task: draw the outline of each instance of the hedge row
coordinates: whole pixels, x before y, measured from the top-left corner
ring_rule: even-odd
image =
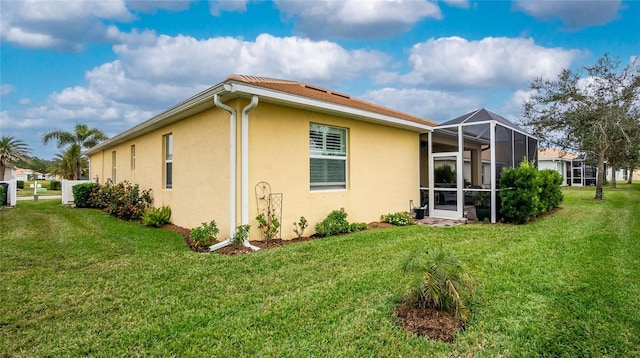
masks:
[[[109,184],[101,185],[97,183],[86,183],[73,186],[74,202],[77,208],[97,208],[102,209],[111,215],[124,220],[136,220],[141,218],[152,202],[151,190],[140,190],[138,185],[126,181],[116,184]]]
[[[520,224],[525,223],[540,215],[558,207],[563,198],[563,195],[560,189],[563,179],[559,173],[551,169],[539,170],[531,163],[525,162],[521,163],[519,167],[515,168],[508,168],[504,169],[500,183],[500,190],[501,207],[500,212],[504,221]]]

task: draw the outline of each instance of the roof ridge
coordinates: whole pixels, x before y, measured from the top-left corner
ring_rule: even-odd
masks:
[[[304,84],[297,81],[279,79],[262,76],[245,75],[239,74],[233,74],[228,76],[225,82],[230,80],[234,80],[247,83],[272,83],[293,84]]]

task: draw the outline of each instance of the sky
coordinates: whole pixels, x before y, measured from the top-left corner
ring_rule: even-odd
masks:
[[[640,1],[528,0],[496,1],[450,0],[357,0],[197,1],[105,0],[66,1],[4,0],[0,2],[0,136],[11,136],[28,144],[34,156],[49,160],[62,151],[54,143],[42,144],[42,134],[55,129],[72,131],[77,122],[115,136],[236,73],[292,80],[320,86],[441,123],[483,106],[516,122],[522,117],[522,102],[528,98],[531,80],[538,77],[553,79],[565,68],[577,71],[593,64],[606,53],[619,59],[624,66],[640,54]]]

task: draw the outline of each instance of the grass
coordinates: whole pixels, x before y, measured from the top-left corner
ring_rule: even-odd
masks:
[[[33,197],[34,193],[34,189],[28,186],[35,183],[32,179],[31,181],[24,181],[24,190],[18,190],[16,195],[19,197]],[[42,188],[46,188],[47,190],[46,192],[38,193],[39,196],[46,196],[61,195],[61,190],[49,190],[50,181],[46,180],[38,180],[38,184],[40,184]]]
[[[529,225],[469,225],[449,228],[409,227],[376,230],[294,244],[241,256],[191,253],[177,234],[117,220],[98,211],[63,207],[57,201],[21,202],[16,208],[0,210],[0,351],[2,356],[192,356],[568,356],[640,356],[640,185],[633,184],[605,190],[605,201],[593,201],[593,188],[565,188],[565,200],[559,212]],[[479,282],[474,299],[468,303],[473,314],[467,328],[452,345],[430,341],[397,328],[391,315],[396,304],[409,290],[409,278],[402,275],[400,266],[413,251],[441,247],[468,263]]]

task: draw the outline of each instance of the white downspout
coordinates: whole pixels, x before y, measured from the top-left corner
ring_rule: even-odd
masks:
[[[229,193],[230,219],[229,225],[230,235],[231,237],[233,235],[236,225],[236,131],[236,113],[235,109],[221,102],[218,94],[214,94],[214,104],[219,108],[228,111],[230,114],[230,141],[229,148],[230,152],[229,159],[229,178],[230,182]],[[230,245],[232,241],[231,238],[209,247],[209,251],[214,251],[223,247]]]
[[[250,103],[242,109],[241,126],[241,184],[242,212],[241,225],[249,225],[249,121],[248,112],[250,111],[258,105],[258,95],[253,95]],[[249,238],[247,237],[243,243],[243,245],[252,249],[255,251],[260,249],[258,247],[254,246],[249,243]]]

